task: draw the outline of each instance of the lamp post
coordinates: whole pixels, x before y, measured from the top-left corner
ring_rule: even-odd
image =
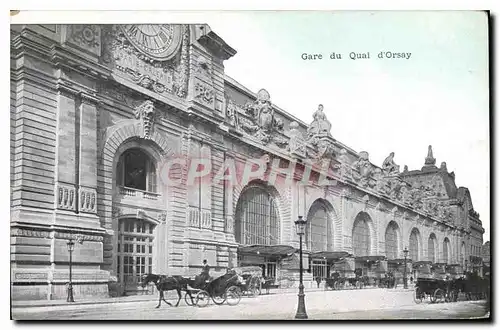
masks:
[[[403,251],[404,255],[404,270],[403,279],[404,289],[408,289],[407,282],[407,256],[409,251],[408,251],[406,247],[405,248]]]
[[[67,242],[67,246],[69,253],[69,280],[68,289],[67,302],[74,302],[73,292],[72,279],[72,254],[74,250],[74,246],[75,244],[72,238]]]
[[[299,265],[300,269],[299,285],[298,304],[297,310],[295,318],[298,319],[307,319],[308,317],[305,307],[305,301],[304,297],[305,297],[304,291],[303,280],[302,244],[302,237],[305,233],[306,221],[305,219],[304,221],[302,216],[298,216],[298,218],[295,222],[297,234],[299,235],[300,253],[300,261]]]

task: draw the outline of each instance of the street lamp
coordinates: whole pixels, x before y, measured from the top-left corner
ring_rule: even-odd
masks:
[[[409,251],[408,251],[406,247],[405,248],[403,251],[404,255],[404,273],[403,275],[404,289],[408,289],[407,282],[407,256]]]
[[[307,319],[308,317],[306,312],[305,305],[303,279],[302,244],[302,237],[305,233],[306,224],[306,220],[303,220],[303,216],[298,216],[298,218],[295,222],[297,234],[299,235],[300,253],[300,271],[299,284],[298,305],[297,310],[295,318],[298,319]]]
[[[67,302],[74,302],[73,292],[72,279],[72,254],[74,250],[74,246],[75,244],[72,238],[67,242],[67,246],[69,253],[69,280],[68,289]]]

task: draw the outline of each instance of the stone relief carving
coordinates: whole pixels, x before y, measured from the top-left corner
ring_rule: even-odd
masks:
[[[199,76],[211,79],[211,66],[209,62],[206,58],[202,56],[198,56],[197,59],[195,69],[195,73]]]
[[[189,28],[185,24],[182,29],[182,42],[180,54],[172,59],[167,61],[160,61],[149,57],[145,54],[134,47],[126,38],[119,26],[114,25],[103,29],[103,35],[104,37],[102,62],[111,66],[125,77],[140,86],[160,94],[168,93],[184,98],[186,97],[189,72]]]
[[[214,103],[214,91],[212,87],[207,84],[200,81],[196,81],[194,88],[194,96],[195,100],[209,107],[213,107]]]
[[[352,177],[352,169],[349,163],[349,160],[347,154],[347,150],[343,148],[343,149],[340,150],[339,155],[337,158],[338,164],[334,164],[334,169],[336,169],[341,179],[351,179]]]
[[[158,220],[160,223],[164,223],[166,222],[166,218],[167,216],[166,212],[163,212],[158,215]]]
[[[57,208],[62,209],[74,211],[76,210],[76,189],[74,185],[67,184],[59,182],[57,184]]]
[[[283,132],[283,122],[275,116],[273,108],[270,99],[270,95],[265,89],[261,89],[258,93],[257,98],[254,102],[248,103],[243,107],[245,114],[250,118],[240,117],[238,118],[239,128],[258,139],[264,144],[268,144],[272,142],[281,148],[285,148],[289,142],[278,134]]]
[[[363,151],[359,153],[359,159],[354,162],[352,167],[357,171],[353,173],[354,180],[358,182],[359,185],[363,187],[367,187],[369,182],[369,178],[372,174],[373,168],[369,161],[369,157],[368,153]]]
[[[18,228],[11,228],[10,234],[11,236],[30,237],[46,238],[50,238],[50,233],[47,231],[37,231],[28,229]]]
[[[94,54],[99,56],[101,51],[101,27],[97,25],[67,25],[68,31],[68,41],[73,43],[79,46],[83,49],[87,50]]]
[[[237,126],[237,119],[238,107],[234,101],[230,99],[227,99],[226,104],[226,123],[232,126]]]
[[[135,118],[141,120],[143,128],[143,139],[150,139],[153,128],[154,123],[157,116],[155,113],[155,108],[154,104],[151,100],[147,100],[136,107],[135,112]]]
[[[80,203],[79,207],[79,211],[83,212],[92,213],[96,213],[97,204],[96,201],[96,190],[92,188],[80,187],[79,190],[79,199]]]
[[[305,157],[306,153],[306,147],[305,140],[302,134],[298,129],[299,125],[297,122],[294,121],[290,123],[289,130],[289,139],[288,148],[290,153],[294,155],[296,155],[300,157]]]
[[[399,165],[397,165],[394,161],[394,152],[391,152],[389,156],[384,160],[382,165],[382,169],[385,175],[391,175],[398,174],[399,172]]]

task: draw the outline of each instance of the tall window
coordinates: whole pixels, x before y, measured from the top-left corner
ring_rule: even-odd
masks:
[[[152,268],[153,262],[152,258],[153,254],[153,237],[154,224],[142,220],[134,219],[126,219],[119,222],[118,242],[117,251],[117,274],[119,282],[136,283],[140,283],[142,274],[152,273]]]
[[[448,252],[449,246],[449,239],[447,238],[445,238],[443,244],[443,262],[448,263],[449,263],[449,250]]]
[[[436,262],[435,257],[435,250],[436,246],[435,245],[436,237],[434,233],[433,233],[429,236],[428,243],[428,260],[434,263]]]
[[[396,259],[398,256],[398,239],[397,232],[398,226],[395,222],[391,221],[387,227],[385,234],[385,241],[386,257],[389,259]]]
[[[366,256],[370,255],[370,246],[371,240],[368,223],[368,218],[369,218],[368,214],[361,212],[356,217],[353,228],[352,240],[353,250],[355,256]]]
[[[409,242],[409,256],[410,258],[413,262],[418,261],[418,255],[419,247],[418,236],[419,232],[418,229],[414,228],[411,233],[410,235]]]
[[[310,247],[311,251],[325,251],[329,250],[332,241],[331,236],[332,236],[331,231],[329,223],[329,219],[326,207],[321,201],[315,201],[312,205],[308,215],[307,221],[308,225],[306,235],[306,246]]]
[[[137,148],[133,148],[126,151],[120,156],[117,167],[117,185],[129,188],[152,192],[156,192],[157,187],[156,178],[157,180],[155,162],[144,152]]]
[[[235,228],[235,237],[236,241],[242,244],[249,245],[259,244],[264,245],[270,245],[279,244],[280,240],[280,228],[278,210],[275,200],[263,187],[254,186],[245,190],[239,198],[236,211]]]
[[[465,259],[466,249],[465,244],[466,243],[462,242],[460,252],[460,262],[463,267],[465,267]]]

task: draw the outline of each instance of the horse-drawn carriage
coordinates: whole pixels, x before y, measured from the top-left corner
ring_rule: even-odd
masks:
[[[244,285],[244,279],[233,269],[226,271],[226,274],[220,276],[214,279],[200,283],[196,278],[191,284],[195,286],[188,285],[186,289],[185,302],[190,306],[195,305],[199,307],[204,307],[208,305],[211,299],[216,305],[223,305],[226,301],[228,305],[236,305],[240,302],[242,294],[242,288]],[[195,298],[192,294],[196,294]]]
[[[362,277],[362,269],[356,269],[355,272],[354,277],[348,277],[336,271],[331,274],[331,277],[325,279],[325,289],[331,288],[330,289],[338,290],[348,288],[353,288],[362,289],[367,283],[367,277]]]
[[[262,275],[262,268],[258,266],[244,266],[242,267],[236,267],[232,269],[234,271],[243,278],[243,283],[239,284],[239,288],[241,289],[242,293],[247,295],[251,297],[255,297],[261,294],[262,286],[265,282]]]

